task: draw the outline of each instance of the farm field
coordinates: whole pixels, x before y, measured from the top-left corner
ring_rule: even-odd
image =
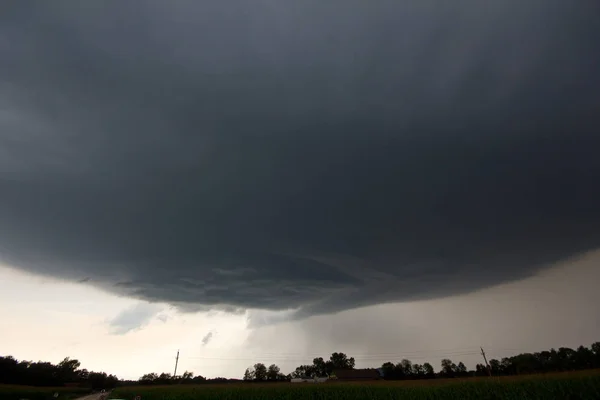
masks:
[[[300,384],[283,383],[269,384],[254,384],[191,385],[148,387],[141,386],[119,388],[112,392],[110,398],[131,400],[139,394],[142,400],[206,400],[210,399],[237,400],[245,399],[250,400],[277,399],[286,400],[315,399],[324,400],[333,399],[366,400],[390,399],[423,400],[435,399],[480,400],[490,399],[499,400],[509,399],[522,400],[548,400],[553,399],[568,400],[600,400],[600,370],[566,373],[509,377],[422,380],[414,381],[384,381],[363,383],[355,382],[344,383],[340,382],[331,382],[319,384],[304,383]]]
[[[56,400],[71,400],[85,395],[90,392],[88,389],[60,387],[56,388],[50,387],[39,387],[15,385],[8,385],[0,384],[0,400],[18,400],[22,399],[35,400],[45,400],[56,399],[52,396],[57,392],[59,395]]]

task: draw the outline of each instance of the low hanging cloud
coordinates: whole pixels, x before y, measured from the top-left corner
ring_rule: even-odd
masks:
[[[132,331],[140,329],[147,325],[157,313],[161,312],[161,308],[157,305],[145,303],[140,303],[121,312],[112,319],[108,321],[108,324],[111,329],[113,334],[125,334]]]
[[[202,346],[205,346],[209,344],[213,337],[213,331],[210,331],[202,338],[201,343],[202,341]]]
[[[14,3],[0,15],[0,252],[3,261],[23,270],[74,280],[89,277],[87,284],[133,298],[173,304],[187,310],[216,308],[241,311],[245,309],[294,310],[297,317],[333,312],[367,305],[459,294],[530,276],[554,262],[597,248],[600,243],[599,145],[600,65],[595,39],[598,29],[592,2],[536,1],[492,1],[430,6],[422,1],[368,3],[351,1],[339,7],[322,2],[263,1],[240,4],[234,9],[217,2],[154,2],[85,4]]]

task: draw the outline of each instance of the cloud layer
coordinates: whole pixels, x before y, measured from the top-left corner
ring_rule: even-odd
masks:
[[[318,2],[264,1],[230,7],[190,1],[86,4],[14,3],[0,18],[0,249],[4,262],[26,270],[94,284],[117,293],[145,300],[167,302],[189,309],[220,308],[296,309],[299,317],[385,302],[431,298],[466,292],[531,275],[553,262],[598,247],[600,240],[600,162],[597,156],[600,100],[599,60],[593,39],[598,33],[593,4],[544,1],[466,2],[462,8],[417,2],[345,3],[343,9]]]

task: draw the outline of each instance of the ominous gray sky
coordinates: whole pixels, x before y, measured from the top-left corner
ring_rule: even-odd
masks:
[[[437,300],[371,306],[330,315],[313,316],[301,321],[291,321],[253,329],[245,342],[245,348],[251,349],[251,356],[235,354],[216,356],[208,356],[204,359],[196,352],[196,359],[184,361],[200,372],[203,368],[202,363],[233,365],[235,358],[246,357],[247,361],[238,368],[240,372],[254,360],[268,363],[275,362],[285,371],[293,371],[297,365],[311,362],[314,357],[327,357],[334,351],[343,351],[356,358],[357,367],[378,367],[388,360],[396,363],[406,358],[418,363],[429,362],[439,371],[441,358],[449,358],[456,363],[462,361],[471,369],[483,361],[480,351],[480,345],[485,349],[488,359],[499,359],[525,352],[533,352],[562,347],[576,348],[581,345],[588,347],[600,337],[600,315],[597,311],[600,298],[596,283],[600,281],[600,252],[596,251],[557,265],[532,278],[501,285],[465,295]]]
[[[297,318],[387,302],[427,299],[459,294],[531,276],[552,263],[597,248],[600,242],[599,136],[600,104],[598,5],[592,1],[466,1],[455,4],[423,1],[336,2],[257,1],[236,3],[182,1],[7,2],[0,18],[0,254],[4,263],[26,271],[78,281],[130,297],[179,305],[186,309],[297,309]]]

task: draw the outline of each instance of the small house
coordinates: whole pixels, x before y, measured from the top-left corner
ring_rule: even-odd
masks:
[[[338,381],[363,381],[378,380],[382,379],[380,372],[376,369],[341,369],[339,370],[334,370],[333,374]]]

